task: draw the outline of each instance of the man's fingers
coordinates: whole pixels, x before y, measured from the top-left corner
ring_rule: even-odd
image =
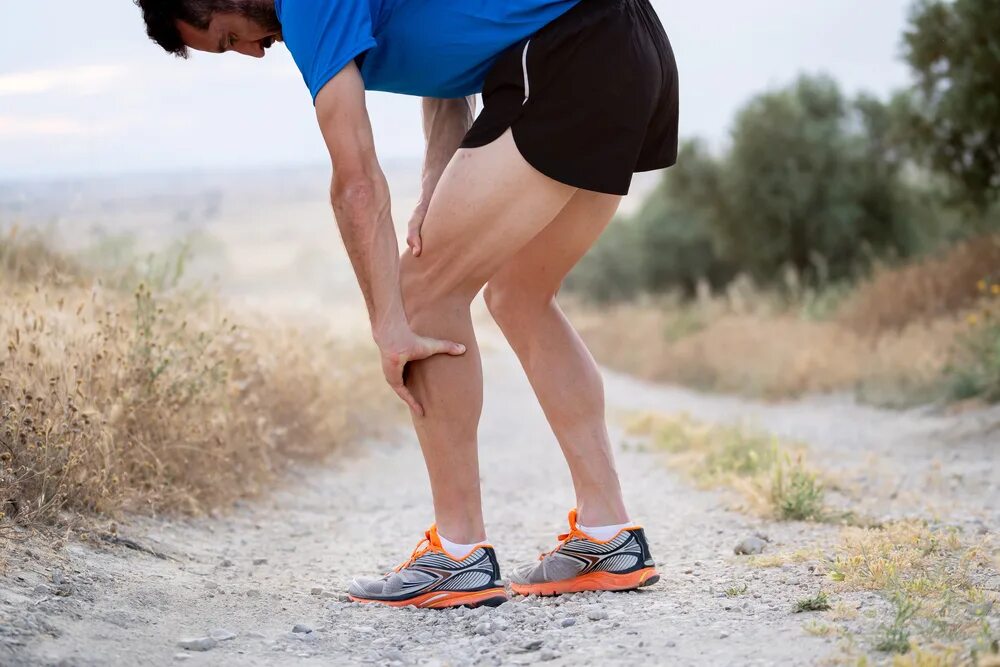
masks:
[[[395,392],[410,408],[417,416],[423,416],[424,413],[422,407],[409,390],[402,384],[398,385],[393,385],[392,387]]]
[[[458,356],[463,355],[466,351],[465,345],[455,342],[425,338],[424,340],[426,355],[420,358],[426,358],[438,354],[447,354],[453,356]]]

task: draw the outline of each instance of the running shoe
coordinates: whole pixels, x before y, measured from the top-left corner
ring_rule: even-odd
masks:
[[[577,513],[575,509],[569,513],[570,532],[559,535],[560,544],[554,549],[539,556],[538,562],[524,565],[516,569],[510,578],[512,591],[522,595],[554,595],[585,591],[623,591],[651,585],[659,580],[643,529],[638,526],[626,527],[608,541],[594,540],[577,527]]]
[[[478,547],[462,559],[455,558],[442,547],[435,526],[431,526],[408,560],[380,578],[359,577],[354,579],[347,592],[352,601],[364,603],[378,603],[396,607],[411,606],[426,608],[497,606],[508,600],[501,578],[498,563],[493,547],[488,545]]]

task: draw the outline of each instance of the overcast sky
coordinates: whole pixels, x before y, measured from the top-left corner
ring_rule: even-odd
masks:
[[[200,54],[185,62],[166,56],[146,39],[138,11],[129,0],[0,0],[0,22],[5,36],[0,42],[0,180],[54,176],[321,163],[327,159],[316,126],[311,100],[286,50],[277,45],[262,62],[231,53],[223,56]],[[789,82],[798,72],[828,72],[850,92],[863,90],[881,94],[906,83],[909,74],[899,58],[899,43],[910,0],[653,0],[675,48],[681,75],[682,135],[702,135],[717,144],[725,141],[733,112],[753,93]],[[368,95],[379,151],[383,159],[418,157],[422,149],[417,99],[380,93]]]

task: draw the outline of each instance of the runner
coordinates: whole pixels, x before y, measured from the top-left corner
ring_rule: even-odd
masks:
[[[515,593],[548,595],[585,590],[629,590],[658,581],[643,529],[631,522],[625,508],[605,422],[603,386],[597,365],[555,300],[562,281],[608,225],[635,172],[669,167],[676,161],[678,112],[677,72],[670,44],[649,0],[138,0],[150,37],[169,52],[186,58],[189,49],[263,57],[274,42],[285,41],[313,98],[318,120],[334,169],[330,194],[335,216],[366,302],[387,382],[410,407],[431,482],[436,521],[408,560],[381,578],[355,578],[348,593],[356,601],[427,607],[498,605],[507,599],[493,547],[487,542],[481,506],[477,434],[484,380],[469,305],[485,285],[486,305],[519,358],[570,467],[576,497],[567,532],[552,551],[515,570],[510,584]],[[386,180],[376,158],[364,91],[379,90],[422,96],[426,147],[421,196],[409,223],[406,251],[399,257]],[[474,121],[475,94],[481,92],[485,107]]]

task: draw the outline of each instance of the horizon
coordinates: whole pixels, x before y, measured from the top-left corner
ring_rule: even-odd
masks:
[[[262,62],[243,57],[195,54],[188,63],[166,55],[146,39],[138,9],[130,3],[98,6],[41,1],[6,5],[2,10],[6,24],[20,27],[0,45],[0,181],[36,181],[181,172],[207,172],[300,167],[328,164],[307,92],[286,48],[274,48]],[[749,7],[732,0],[717,0],[690,6],[670,6],[663,0],[653,2],[670,36],[680,65],[682,93],[682,138],[701,137],[717,148],[725,143],[734,112],[756,93],[786,84],[801,73],[828,73],[851,95],[863,90],[882,97],[909,81],[908,71],[898,56],[900,40],[910,0],[894,0],[874,6],[858,1],[803,6],[791,0],[772,0]],[[369,92],[368,103],[382,162],[419,159],[423,149],[418,98]],[[96,25],[84,50],[80,48],[79,26]],[[705,39],[705,26],[712,26],[712,39]]]

